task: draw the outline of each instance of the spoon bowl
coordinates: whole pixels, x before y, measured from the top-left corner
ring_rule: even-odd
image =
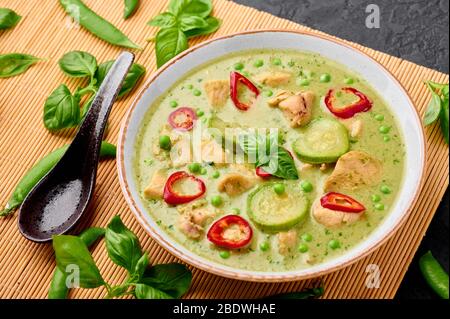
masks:
[[[51,240],[53,235],[65,233],[72,228],[88,208],[94,191],[101,143],[109,114],[113,104],[121,88],[123,82],[134,60],[134,54],[125,51],[119,56],[102,83],[85,118],[82,123],[73,141],[61,159],[55,166],[31,191],[25,199],[19,211],[18,226],[22,235],[28,239],[37,242],[46,242]]]

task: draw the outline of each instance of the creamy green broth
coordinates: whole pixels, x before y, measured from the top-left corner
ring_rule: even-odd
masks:
[[[195,174],[206,183],[207,191],[203,197],[209,202],[206,207],[217,214],[205,227],[205,231],[199,239],[190,239],[178,229],[179,212],[175,207],[167,205],[162,199],[149,200],[142,196],[150,215],[168,235],[194,253],[206,258],[235,268],[262,271],[283,271],[307,268],[341,255],[369,236],[390,212],[400,188],[404,169],[405,147],[395,119],[381,96],[373,90],[366,80],[341,65],[315,54],[280,50],[259,50],[242,52],[224,57],[199,67],[185,76],[152,105],[143,120],[135,147],[134,162],[135,176],[141,195],[158,169],[167,168],[169,173],[189,170],[186,166],[174,168],[168,166],[167,162],[156,157],[153,152],[162,128],[171,112],[182,106],[189,106],[200,112],[199,121],[206,122],[213,112],[224,121],[248,127],[279,128],[285,135],[285,147],[292,152],[292,144],[298,137],[298,128],[291,128],[280,110],[268,106],[267,102],[281,89],[297,92],[307,90],[314,92],[316,96],[313,107],[313,118],[336,118],[322,106],[322,100],[330,88],[336,88],[350,86],[364,93],[374,104],[370,111],[356,114],[352,120],[359,119],[363,122],[362,134],[356,138],[350,138],[350,149],[364,151],[381,161],[383,167],[381,183],[346,194],[355,198],[365,206],[366,210],[363,217],[357,222],[334,229],[328,229],[314,220],[310,213],[304,221],[293,227],[297,232],[298,239],[294,248],[286,254],[279,254],[277,234],[263,231],[253,224],[247,214],[247,197],[251,190],[232,197],[218,191],[219,178],[236,168],[231,165],[219,166],[202,164],[204,174]],[[222,108],[217,109],[210,106],[203,84],[211,80],[229,80],[229,74],[236,68],[256,84],[255,77],[262,72],[273,71],[287,71],[294,75],[288,84],[276,88],[260,85],[261,95],[248,111],[239,111],[229,98]],[[250,246],[237,250],[231,250],[229,255],[221,253],[226,250],[217,247],[208,240],[205,235],[213,221],[223,216],[237,213],[251,223],[253,236]],[[325,179],[334,171],[331,164],[324,171],[318,168],[301,170],[302,164],[296,157],[295,162],[299,172],[299,180],[285,181],[287,187],[292,187],[302,193],[301,183],[305,181],[312,183],[313,189],[305,194],[311,204],[323,194],[322,189]],[[221,195],[223,203],[219,208],[211,206],[211,197]],[[344,95],[339,103],[350,103],[352,98]],[[330,248],[332,240],[339,243],[338,248]],[[382,191],[382,186],[387,186],[391,192]]]

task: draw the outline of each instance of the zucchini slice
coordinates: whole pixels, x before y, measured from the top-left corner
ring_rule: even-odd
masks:
[[[247,211],[250,218],[255,224],[264,230],[272,232],[280,231],[289,229],[305,219],[310,208],[309,201],[301,191],[294,186],[297,184],[286,183],[285,191],[282,195],[278,195],[273,189],[274,183],[265,183],[249,194],[247,201]]]
[[[300,130],[300,136],[293,144],[293,150],[301,161],[312,164],[333,163],[337,161],[339,157],[348,152],[350,147],[348,132],[345,126],[339,122],[332,119],[321,118],[312,122],[306,127]]]

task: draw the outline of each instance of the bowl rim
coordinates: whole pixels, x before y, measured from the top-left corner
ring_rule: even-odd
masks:
[[[121,189],[127,203],[139,223],[150,237],[171,254],[185,262],[195,267],[212,274],[232,279],[256,282],[284,282],[296,280],[303,280],[321,276],[343,269],[363,259],[386,243],[400,228],[406,221],[417,201],[425,181],[427,148],[425,141],[425,135],[418,111],[409,94],[402,83],[383,65],[365,52],[349,44],[345,40],[341,40],[329,35],[316,33],[308,30],[284,29],[259,29],[239,32],[214,38],[200,43],[184,51],[167,62],[153,73],[151,77],[147,80],[139,91],[123,118],[118,136],[116,165]],[[147,222],[143,216],[146,212],[140,211],[131,194],[125,172],[124,157],[124,149],[126,132],[133,112],[144,94],[151,84],[169,67],[185,56],[198,49],[217,41],[228,39],[238,36],[273,32],[290,33],[315,37],[339,45],[363,55],[381,68],[399,88],[408,101],[413,110],[413,114],[420,130],[420,146],[423,151],[420,159],[421,165],[421,176],[413,195],[406,206],[408,207],[396,224],[387,232],[383,238],[357,254],[352,258],[332,267],[303,274],[273,274],[269,272],[262,274],[246,274],[240,269],[228,270],[215,268],[208,259],[201,257],[206,263],[196,258],[192,258],[176,248],[167,239],[162,236]]]

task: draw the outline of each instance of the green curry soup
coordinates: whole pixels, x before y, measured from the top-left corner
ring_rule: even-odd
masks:
[[[135,175],[140,192],[150,215],[165,232],[192,252],[206,258],[235,268],[259,271],[283,271],[307,268],[341,255],[368,237],[390,212],[401,185],[404,167],[405,147],[395,119],[381,96],[373,90],[366,80],[342,66],[317,54],[278,50],[257,50],[229,55],[199,67],[181,79],[151,107],[145,117],[136,143],[134,159]],[[270,176],[263,170],[256,174],[255,164],[222,163],[202,158],[204,162],[172,160],[170,154],[181,142],[175,132],[191,134],[194,126],[214,127],[216,122],[225,127],[266,128],[277,128],[281,134],[280,147],[292,154],[298,177],[294,174],[278,177]],[[212,138],[199,144],[201,154],[205,143],[214,144],[212,154],[228,153],[220,139]],[[230,86],[237,86],[236,97],[230,97]],[[176,178],[171,175],[176,172],[185,172]]]

